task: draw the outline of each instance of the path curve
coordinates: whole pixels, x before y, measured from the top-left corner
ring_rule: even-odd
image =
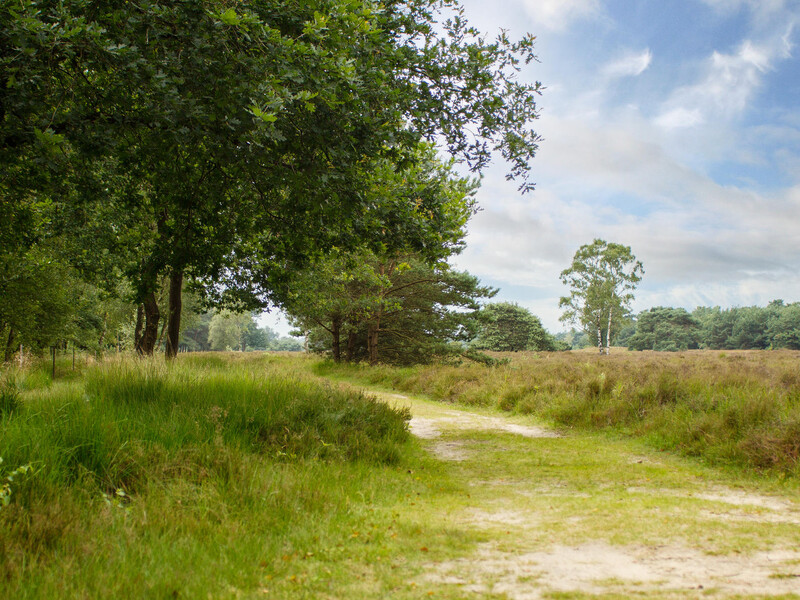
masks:
[[[567,436],[514,418],[471,412],[395,394],[377,394],[392,404],[408,406],[412,412],[410,430],[436,458],[451,463],[455,476],[466,478],[476,500],[455,518],[461,526],[493,533],[492,538],[467,557],[430,564],[426,577],[430,582],[451,585],[474,597],[500,596],[516,600],[534,600],[556,592],[565,593],[635,595],[643,597],[714,598],[785,595],[800,598],[800,504],[796,498],[741,489],[695,476],[687,466],[686,485],[674,485],[678,459],[668,465],[659,454],[610,453],[614,460],[606,479],[592,470],[589,481],[560,476],[594,457],[569,456],[578,436]],[[529,468],[520,474],[500,468],[501,461],[526,464],[546,458],[559,467],[538,478]],[[574,505],[573,511],[561,510],[556,521],[550,517],[555,504]],[[485,477],[495,459],[498,478]],[[602,510],[603,527],[591,521],[597,512]],[[641,541],[625,532],[639,529],[643,532]],[[647,531],[648,518],[662,534]],[[575,530],[564,524],[574,520]]]

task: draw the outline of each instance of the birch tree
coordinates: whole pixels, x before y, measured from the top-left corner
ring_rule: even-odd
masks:
[[[571,289],[569,296],[561,297],[559,306],[565,310],[560,320],[570,323],[579,323],[590,336],[597,336],[598,352],[608,354],[613,330],[630,311],[630,304],[634,297],[633,292],[644,273],[642,263],[635,258],[630,247],[595,239],[591,244],[581,246],[575,254],[571,265],[561,273],[560,280]]]

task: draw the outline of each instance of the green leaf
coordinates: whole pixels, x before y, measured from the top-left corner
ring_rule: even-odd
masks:
[[[277,121],[277,116],[273,113],[266,112],[262,110],[257,106],[254,105],[250,107],[249,112],[258,118],[265,122],[270,123]]]
[[[236,26],[240,24],[242,19],[236,12],[234,9],[230,8],[219,15],[220,20],[227,25]]]

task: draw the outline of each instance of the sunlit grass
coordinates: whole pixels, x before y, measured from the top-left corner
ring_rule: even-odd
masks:
[[[753,351],[723,352],[699,351],[674,354],[616,352],[607,357],[588,352],[507,354],[508,363],[493,367],[472,363],[401,368],[321,363],[314,368],[319,374],[347,377],[397,390],[424,394],[436,399],[471,406],[494,407],[517,414],[534,415],[563,428],[608,429],[643,438],[656,448],[679,452],[713,464],[774,473],[780,476],[800,476],[800,351]]]
[[[708,490],[735,491],[794,505],[782,495],[796,496],[797,478],[752,478],[744,468],[726,471],[650,449],[669,433],[617,406],[633,396],[624,390],[636,380],[652,399],[636,407],[678,406],[695,414],[716,415],[712,397],[724,390],[738,417],[725,420],[727,431],[748,431],[748,420],[785,418],[789,399],[776,410],[768,391],[796,389],[790,355],[762,353],[739,359],[707,354],[685,367],[678,357],[612,354],[613,363],[588,355],[522,355],[500,369],[442,366],[438,369],[336,368],[309,357],[218,353],[181,356],[174,365],[117,358],[50,379],[41,368],[5,371],[14,408],[0,416],[0,481],[17,467],[30,464],[33,470],[13,478],[9,505],[0,509],[0,579],[5,596],[17,598],[76,597],[357,598],[483,597],[435,576],[439,564],[462,559],[467,576],[488,543],[500,556],[598,540],[624,547],[673,543],[708,553],[744,553],[792,545],[798,536],[793,512],[786,517],[755,505],[734,506],[714,498]],[[505,432],[446,425],[453,406],[385,395],[383,405],[345,385],[325,384],[310,373],[315,370],[402,389],[430,387],[443,397],[458,393],[482,417],[496,418],[498,406],[513,412],[512,421],[522,424],[543,415],[568,435],[560,438],[531,439]],[[411,441],[406,428],[409,405],[420,418],[444,419],[439,439]],[[448,463],[420,450],[443,442],[462,445],[466,459]],[[743,408],[737,405],[736,389],[755,398]],[[706,461],[737,465],[724,455]],[[547,580],[532,580],[527,585],[548,586]]]
[[[427,556],[419,549],[448,537],[440,552],[451,553],[471,542],[438,527],[421,527],[412,500],[449,487],[444,473],[411,442],[407,429],[408,414],[353,391],[321,384],[306,374],[304,364],[267,355],[214,355],[180,357],[176,364],[118,359],[83,368],[83,374],[51,381],[40,374],[46,366],[14,372],[8,384],[15,394],[15,410],[0,414],[0,477],[20,465],[31,465],[31,471],[13,480],[9,505],[0,509],[0,579],[6,598],[68,597],[236,597],[242,594],[282,598],[355,597],[414,597],[406,582]]]

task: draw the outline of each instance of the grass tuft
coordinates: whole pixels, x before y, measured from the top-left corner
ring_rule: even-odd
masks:
[[[20,409],[20,393],[13,373],[8,373],[0,383],[0,419],[5,418],[9,418]]]

